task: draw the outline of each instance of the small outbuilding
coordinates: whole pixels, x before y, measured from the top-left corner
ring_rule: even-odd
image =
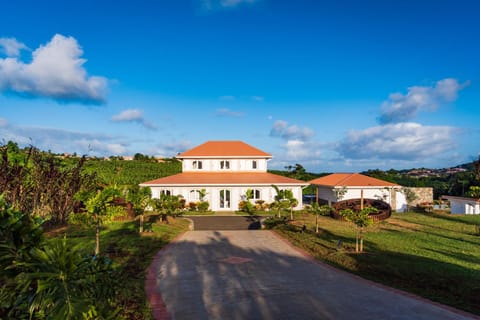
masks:
[[[472,198],[452,196],[444,196],[441,198],[448,200],[450,203],[450,209],[452,214],[480,214],[480,199],[476,198]]]
[[[309,181],[310,184],[315,186],[317,202],[331,204],[344,200],[355,199],[361,198],[381,200],[389,204],[393,210],[402,212],[406,210],[407,206],[407,201],[400,185],[379,179],[356,173],[335,173]]]

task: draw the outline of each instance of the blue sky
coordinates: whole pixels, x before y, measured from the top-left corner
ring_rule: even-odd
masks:
[[[46,150],[94,155],[131,155],[137,152],[168,157],[209,140],[242,140],[272,154],[269,168],[280,168],[299,162],[311,172],[353,172],[377,168],[447,167],[474,160],[480,152],[480,40],[480,5],[475,1],[339,1],[219,0],[52,1],[17,0],[4,2],[0,14],[0,139],[33,145]]]

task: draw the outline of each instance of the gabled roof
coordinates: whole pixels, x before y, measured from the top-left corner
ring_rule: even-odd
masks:
[[[280,185],[286,185],[305,186],[309,184],[307,182],[265,172],[254,173],[246,172],[231,172],[227,173],[223,172],[185,172],[174,175],[165,177],[142,183],[141,186],[166,186],[197,185]]]
[[[309,184],[324,186],[334,187],[338,186],[339,187],[346,186],[344,187],[353,186],[364,186],[387,187],[400,186],[397,184],[386,181],[374,178],[364,175],[357,173],[335,173],[309,181]]]
[[[259,158],[272,158],[271,154],[267,153],[241,141],[208,141],[200,145],[184,152],[176,156],[178,158],[226,158],[247,158],[252,157]]]

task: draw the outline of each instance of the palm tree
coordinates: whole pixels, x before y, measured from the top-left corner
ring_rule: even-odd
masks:
[[[100,227],[101,225],[107,217],[107,210],[108,208],[116,197],[120,196],[120,193],[116,186],[110,186],[100,191],[99,191],[88,199],[86,203],[86,207],[87,211],[91,216],[96,226],[96,237],[95,256],[98,256],[100,252]]]
[[[319,206],[317,202],[313,202],[312,204],[307,206],[306,208],[307,212],[315,215],[315,232],[319,234],[319,226],[318,219],[319,215],[325,216],[329,215],[332,209],[332,207],[325,205]]]
[[[151,203],[151,189],[148,187],[140,187],[137,185],[130,185],[125,191],[125,195],[126,201],[131,203],[133,208],[134,214],[139,217],[139,233],[143,233],[144,225],[144,214],[146,209]]]
[[[364,228],[369,226],[369,225],[373,224],[373,219],[369,216],[370,214],[378,211],[378,209],[371,207],[366,207],[358,211],[354,211],[351,209],[345,209],[340,211],[339,214],[344,217],[347,221],[351,221],[355,225],[356,247],[356,252],[363,252],[363,232]],[[360,251],[359,248],[359,241],[360,243]]]

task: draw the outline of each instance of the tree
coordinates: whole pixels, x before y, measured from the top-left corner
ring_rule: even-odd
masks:
[[[184,204],[182,196],[178,196],[163,194],[161,194],[159,198],[152,199],[152,205],[155,210],[159,212],[162,216],[162,220],[168,222],[167,217],[169,216],[176,217],[182,209]]]
[[[307,205],[306,208],[307,212],[315,215],[315,232],[318,233],[319,231],[319,226],[318,219],[319,215],[325,216],[329,215],[332,209],[332,207],[325,205],[319,206],[318,202],[314,202],[310,205]]]
[[[125,200],[132,204],[133,209],[135,216],[139,216],[139,233],[143,233],[144,221],[144,213],[146,209],[151,203],[151,189],[148,187],[140,187],[137,185],[131,185],[124,190]]]
[[[96,234],[95,237],[96,241],[95,252],[95,256],[98,256],[100,252],[100,230],[101,224],[109,218],[107,214],[107,210],[109,206],[111,206],[114,199],[115,198],[120,196],[120,191],[114,186],[110,186],[100,191],[100,190],[89,198],[86,203],[86,209],[93,221],[95,225]]]
[[[468,191],[467,194],[468,197],[476,198],[480,198],[480,187],[478,186],[471,186]]]
[[[281,189],[277,186],[276,185],[272,185],[276,193],[275,198],[274,196],[274,201],[271,206],[272,209],[277,210],[279,219],[280,217],[280,212],[283,210],[290,209],[291,220],[293,220],[293,208],[297,206],[298,205],[298,201],[295,197],[294,199],[293,193],[291,190],[285,189]]]
[[[373,224],[373,219],[369,216],[371,213],[378,212],[377,208],[371,207],[365,207],[364,209],[357,211],[350,209],[345,209],[340,211],[339,214],[345,218],[345,220],[352,222],[354,224],[355,228],[356,247],[355,252],[363,252],[363,232],[364,228],[369,226],[369,225]],[[359,246],[359,239],[360,241],[360,249]]]

